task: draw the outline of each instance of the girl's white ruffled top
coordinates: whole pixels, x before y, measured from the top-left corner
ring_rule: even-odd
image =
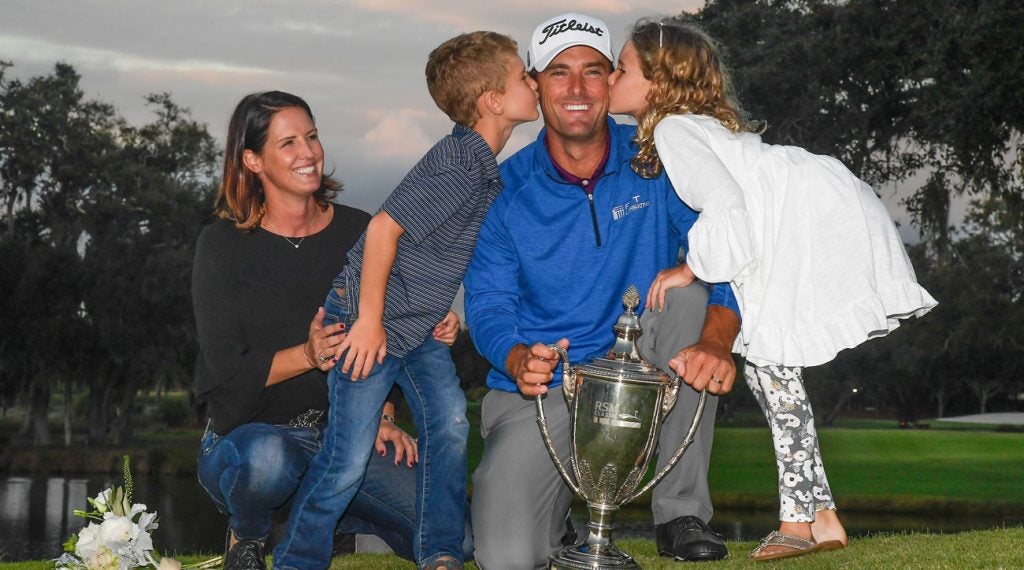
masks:
[[[756,365],[813,366],[831,361],[839,351],[897,329],[899,319],[922,315],[938,304],[919,284],[891,217],[874,191],[834,158],[814,155],[801,148],[764,144],[755,133],[733,133],[711,117],[687,114],[668,117],[659,122],[654,135],[659,156],[680,199],[702,214],[689,232],[688,264],[696,276],[709,283],[730,282],[742,311],[742,327],[733,349]]]

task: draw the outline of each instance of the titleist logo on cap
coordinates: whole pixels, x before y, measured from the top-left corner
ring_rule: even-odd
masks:
[[[585,22],[578,22],[576,19],[568,20],[563,19],[552,23],[542,29],[545,36],[537,45],[543,45],[549,38],[568,31],[579,31],[591,33],[597,36],[603,36],[605,30]]]

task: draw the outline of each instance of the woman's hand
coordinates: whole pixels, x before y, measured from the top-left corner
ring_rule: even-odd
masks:
[[[433,336],[434,339],[447,345],[452,346],[457,338],[460,327],[460,320],[457,314],[450,310],[447,315],[433,328]]]
[[[375,443],[375,449],[379,455],[384,456],[387,450],[385,443],[389,441],[393,443],[395,450],[395,465],[400,464],[404,458],[408,467],[413,467],[418,461],[418,449],[416,440],[399,427],[389,419],[382,417]]]
[[[344,333],[345,323],[340,323],[324,326],[323,321],[325,314],[323,307],[318,309],[310,324],[308,338],[303,348],[303,352],[310,366],[325,371],[331,370],[337,359],[335,354],[336,348],[347,337]]]
[[[687,286],[693,282],[695,278],[694,274],[686,264],[681,265],[660,271],[656,276],[650,287],[646,298],[645,307],[647,310],[653,308],[657,311],[663,310],[665,305],[665,294],[668,289]]]

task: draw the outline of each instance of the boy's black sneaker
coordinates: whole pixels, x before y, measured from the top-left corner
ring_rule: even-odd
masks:
[[[223,570],[267,570],[265,559],[264,546],[262,542],[258,540],[238,540],[233,546],[227,547],[230,543],[231,535],[230,527],[227,532],[226,543],[226,552],[224,558]]]

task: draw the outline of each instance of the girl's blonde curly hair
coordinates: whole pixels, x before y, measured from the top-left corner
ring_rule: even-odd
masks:
[[[746,121],[744,113],[733,96],[728,74],[721,62],[715,42],[697,27],[669,19],[660,21],[640,20],[634,27],[629,38],[638,53],[643,74],[651,83],[651,90],[647,98],[648,106],[643,116],[639,118],[635,141],[639,150],[631,161],[631,168],[643,178],[656,178],[663,169],[653,138],[655,126],[664,118],[670,115],[689,113],[714,117],[733,132],[745,131],[756,132],[762,130],[758,124]]]

